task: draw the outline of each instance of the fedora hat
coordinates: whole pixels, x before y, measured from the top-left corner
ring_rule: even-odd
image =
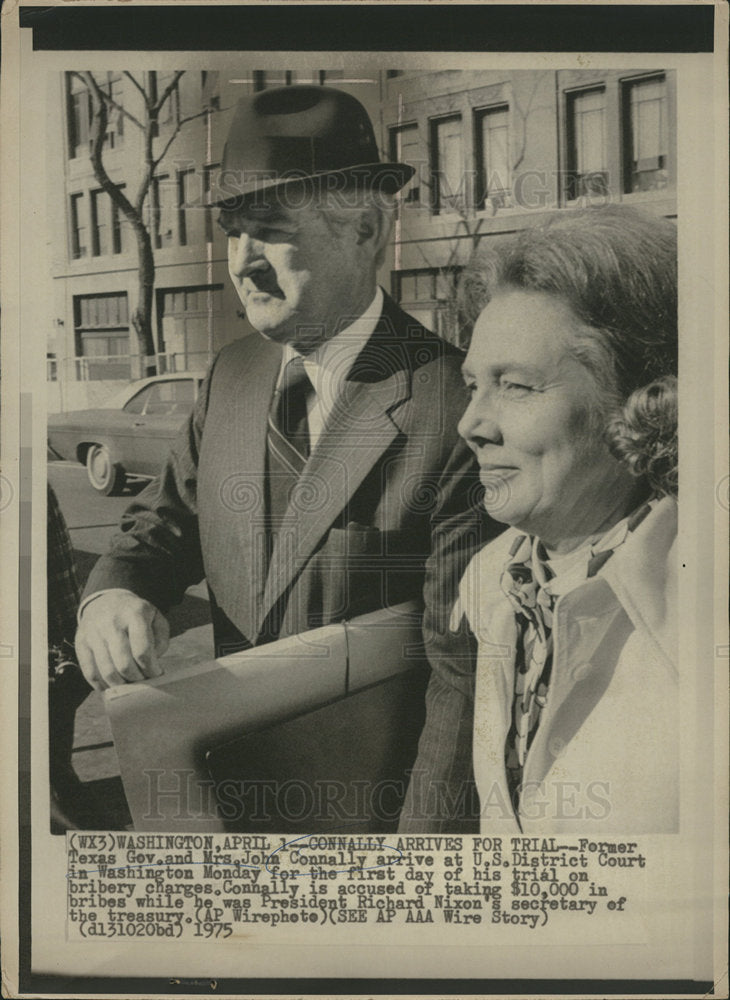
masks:
[[[371,121],[363,105],[352,95],[334,88],[300,85],[266,90],[244,97],[238,102],[225,147],[217,182],[211,194],[211,205],[227,208],[238,207],[253,195],[283,185],[303,183],[337,190],[350,185],[377,189],[386,193],[395,193],[414,175],[415,169],[407,164],[381,162]]]

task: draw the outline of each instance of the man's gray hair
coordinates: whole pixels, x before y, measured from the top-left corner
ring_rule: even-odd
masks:
[[[375,260],[376,266],[380,266],[383,262],[396,211],[396,199],[394,195],[381,190],[361,187],[353,187],[339,190],[328,190],[317,192],[314,197],[313,206],[322,216],[333,232],[338,232],[344,227],[357,225],[364,212],[375,211],[380,215],[382,221],[381,230],[381,238]]]

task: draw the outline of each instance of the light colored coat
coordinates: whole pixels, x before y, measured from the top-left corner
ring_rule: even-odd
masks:
[[[504,744],[510,726],[517,628],[512,608],[500,589],[500,577],[517,530],[510,529],[475,555],[463,579],[452,625],[465,613],[479,644],[474,713],[474,773],[479,794],[482,831],[513,833],[624,834],[671,832],[678,830],[679,808],[676,532],[678,507],[673,499],[664,498],[594,577],[558,599],[554,614],[554,655],[548,700],[526,761],[519,818],[510,805],[504,766]]]

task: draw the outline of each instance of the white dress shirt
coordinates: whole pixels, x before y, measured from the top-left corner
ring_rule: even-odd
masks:
[[[373,333],[382,312],[383,302],[383,291],[379,286],[371,303],[364,313],[351,324],[304,358],[304,367],[314,390],[308,400],[308,423],[311,453],[313,451],[332,412],[354,362]],[[280,383],[285,366],[298,353],[287,343],[283,349],[282,363],[279,374]]]

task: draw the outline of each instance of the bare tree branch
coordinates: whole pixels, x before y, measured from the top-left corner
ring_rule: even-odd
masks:
[[[156,367],[153,358],[156,350],[152,319],[154,301],[155,267],[153,244],[155,229],[145,217],[145,203],[155,181],[157,168],[169,150],[172,143],[185,125],[196,119],[216,112],[211,107],[177,120],[158,157],[154,155],[159,113],[177,87],[184,71],[177,71],[158,99],[152,100],[152,94],[129,72],[123,73],[143,98],[143,114],[136,117],[113,98],[91,71],[78,72],[74,71],[73,75],[84,82],[91,98],[90,145],[90,158],[95,177],[102,190],[107,193],[112,203],[128,222],[136,242],[137,255],[138,291],[137,301],[130,310],[130,323],[136,335],[139,351],[139,375],[148,374],[148,368]],[[112,181],[106,169],[103,158],[111,109],[128,118],[142,131],[142,153],[141,176],[133,199],[127,198],[121,185]]]
[[[166,87],[154,105],[153,103],[151,110],[155,113],[159,112],[171,94],[176,88],[179,81],[185,71],[175,71],[175,72],[171,81]]]
[[[543,73],[538,73],[534,76],[531,90],[525,108],[523,109],[513,91],[512,96],[513,107],[521,119],[521,138],[520,151],[512,165],[513,172],[517,170],[523,161],[525,156],[527,139],[527,120],[532,110],[532,106],[538,90],[538,86]]]
[[[149,96],[144,88],[134,76],[128,71],[123,71],[124,75],[129,79],[141,94],[147,106],[149,103]]]
[[[214,113],[212,109],[208,108],[200,112],[182,118],[177,124],[172,134],[166,143],[162,151],[154,162],[156,168],[164,158],[184,125],[194,120],[208,115]]]
[[[105,94],[105,100],[109,107],[112,107],[135,124],[139,129],[143,131],[145,126],[133,115],[125,108],[108,95]]]

